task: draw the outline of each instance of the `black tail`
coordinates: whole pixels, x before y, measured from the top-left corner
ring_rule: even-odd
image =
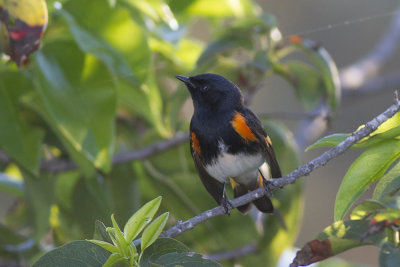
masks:
[[[262,188],[264,181],[264,179],[260,174],[258,186],[251,190],[248,188],[238,183],[233,179],[232,178],[230,179],[233,190],[234,195],[234,199],[241,196],[261,186]],[[274,209],[271,200],[266,196],[264,196],[258,199],[257,199],[252,202],[256,207],[258,210],[264,213],[273,213]],[[250,203],[246,204],[238,207],[237,208],[240,212],[244,214],[249,211],[250,207]]]
[[[249,192],[247,188],[244,186],[238,183],[232,178],[230,178],[231,185],[233,190],[234,198],[235,198],[239,197]],[[245,214],[250,208],[250,203],[243,205],[236,208],[242,213]]]

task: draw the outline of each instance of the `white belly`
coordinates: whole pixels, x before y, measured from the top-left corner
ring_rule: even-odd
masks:
[[[213,162],[206,167],[206,171],[213,177],[222,183],[226,182],[229,177],[241,178],[246,179],[249,173],[255,180],[257,177],[257,170],[264,162],[264,157],[260,154],[251,156],[240,153],[235,155],[224,152]],[[236,181],[240,183],[242,181]]]

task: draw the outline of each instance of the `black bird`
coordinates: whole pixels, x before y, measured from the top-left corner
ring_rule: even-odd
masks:
[[[190,125],[190,149],[198,173],[205,187],[218,203],[224,207],[227,213],[229,203],[225,191],[225,184],[229,179],[232,186],[235,198],[265,185],[266,181],[260,169],[267,162],[272,178],[282,177],[280,168],[275,156],[271,140],[263,128],[260,121],[252,111],[244,106],[242,93],[236,85],[222,76],[210,73],[206,73],[190,77],[177,75],[176,78],[185,83],[192,97],[194,108],[194,112]],[[273,213],[272,201],[266,196],[252,202],[263,213]],[[237,208],[244,214],[249,208],[250,203]]]

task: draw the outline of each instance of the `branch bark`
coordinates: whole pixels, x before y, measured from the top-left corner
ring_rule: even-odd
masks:
[[[316,158],[297,168],[289,174],[283,177],[270,180],[269,186],[269,190],[265,190],[264,188],[259,188],[247,194],[235,199],[231,200],[232,207],[230,209],[249,203],[269,193],[268,191],[273,190],[284,187],[286,185],[295,183],[300,177],[309,175],[314,170],[326,164],[330,160],[342,154],[354,144],[374,131],[384,122],[396,114],[400,109],[400,100],[395,96],[395,103],[382,113],[370,121],[366,123],[364,127],[354,133],[335,147],[328,150]],[[163,237],[173,237],[179,235],[184,232],[209,219],[226,213],[222,205],[214,208],[197,215],[190,219],[184,222],[180,221],[174,226],[165,231],[160,235]]]
[[[112,164],[115,165],[125,163],[131,161],[144,159],[148,157],[168,149],[176,146],[185,142],[189,140],[189,136],[188,132],[180,132],[175,135],[171,138],[167,140],[156,142],[148,146],[141,149],[131,151],[115,155],[112,160]],[[59,172],[71,170],[78,168],[75,163],[71,161],[65,160],[53,159],[55,160],[49,160],[42,162],[41,166],[41,170],[45,171],[54,172]]]

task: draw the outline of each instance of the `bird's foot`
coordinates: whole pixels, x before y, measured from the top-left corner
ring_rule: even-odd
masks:
[[[271,188],[272,183],[269,180],[265,179],[264,179],[263,183],[263,187],[266,192],[268,197],[271,197],[272,195],[272,186]]]
[[[227,197],[225,194],[221,201],[221,205],[224,209],[224,213],[228,215],[230,215],[230,210],[234,208],[231,202]]]

